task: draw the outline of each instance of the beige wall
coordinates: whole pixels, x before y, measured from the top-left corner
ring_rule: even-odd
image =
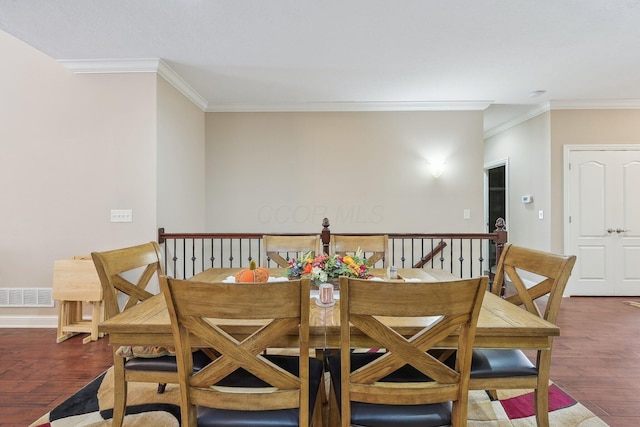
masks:
[[[158,134],[157,143],[158,149],[157,222],[159,227],[164,227],[167,232],[202,232],[205,228],[205,154],[204,123],[205,113],[165,80],[159,77],[157,88]]]
[[[484,230],[483,164],[508,157],[510,161],[510,217],[507,224],[511,242],[562,252],[562,147],[566,144],[640,144],[640,110],[557,110],[542,114],[483,142],[481,112],[204,113],[168,83],[154,73],[75,75],[44,54],[0,31],[0,47],[5,59],[0,70],[0,236],[0,288],[50,287],[53,260],[153,240],[160,225],[171,231],[318,232],[323,217],[329,217],[333,232],[475,232]],[[55,325],[57,309],[0,308],[0,326]],[[123,224],[109,222],[110,209],[133,209],[134,223]],[[446,157],[446,169],[439,179],[432,178],[426,166],[429,158]],[[528,207],[519,201],[523,194],[532,194],[535,202]],[[545,220],[537,220],[537,210],[545,210]],[[471,220],[462,219],[465,208],[471,211]]]
[[[484,160],[486,165],[500,160],[508,159],[509,166],[508,189],[508,208],[507,229],[509,233],[509,241],[515,244],[536,248],[542,250],[550,250],[550,228],[554,208],[551,204],[550,197],[550,144],[549,113],[543,113],[521,124],[485,140]],[[525,195],[533,196],[533,203],[523,204],[520,198]],[[544,220],[538,220],[538,213],[541,209],[544,213]]]
[[[74,75],[55,61],[5,33],[0,32],[0,51],[4,52],[0,72],[0,204],[0,288],[51,287],[53,260],[156,239],[156,74]],[[57,309],[0,308],[0,325],[39,325],[43,320],[35,316],[56,320]],[[134,223],[120,224],[110,222],[110,209],[133,209]]]
[[[640,144],[640,110],[634,109],[618,109],[614,110],[555,110],[551,112],[552,155],[551,168],[551,175],[554,183],[559,183],[552,187],[551,198],[553,204],[558,206],[551,231],[553,246],[562,252],[564,245],[564,234],[563,209],[564,192],[563,175],[564,168],[563,151],[565,145],[620,144]]]
[[[510,241],[517,244],[560,253],[564,253],[564,185],[563,178],[564,168],[563,151],[565,145],[614,144],[640,144],[640,109],[585,110],[552,110],[537,116],[520,124],[485,141],[485,164],[500,159],[508,158],[510,162],[510,198],[509,202],[510,216],[507,223]],[[530,193],[534,198],[534,202],[529,205],[522,204],[519,197]],[[537,220],[537,214],[540,209],[545,210],[545,220]]]
[[[291,113],[207,113],[206,120],[207,231],[288,232],[319,232],[323,217],[329,217],[333,232],[483,232],[482,133],[482,111],[467,112],[353,112]],[[427,170],[427,158],[446,157],[446,170],[437,180]],[[463,220],[463,209],[471,210],[471,220]]]

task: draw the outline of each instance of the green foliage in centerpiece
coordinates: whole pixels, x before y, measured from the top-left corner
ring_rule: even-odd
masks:
[[[293,258],[289,261],[289,265],[284,275],[311,279],[317,283],[325,283],[333,279],[343,276],[358,278],[368,278],[372,276],[369,272],[369,267],[367,264],[362,252],[359,248],[354,255],[330,255],[322,254],[312,257],[311,252],[306,253],[300,259]]]

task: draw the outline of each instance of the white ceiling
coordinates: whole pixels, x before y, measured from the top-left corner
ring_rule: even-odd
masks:
[[[640,0],[169,0],[0,0],[0,28],[76,70],[143,71],[148,61],[161,59],[160,66],[206,111],[483,109],[490,105],[485,112],[485,131],[491,131],[515,116],[530,115],[555,105],[591,108],[599,106],[640,107]],[[542,96],[530,97],[531,91],[546,90]]]

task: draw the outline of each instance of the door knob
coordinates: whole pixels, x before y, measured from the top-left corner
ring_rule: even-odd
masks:
[[[631,230],[626,230],[618,228],[619,229],[614,230],[618,233],[622,233],[630,231]]]
[[[610,233],[616,232],[616,230],[611,228],[609,228],[606,230],[609,234]]]

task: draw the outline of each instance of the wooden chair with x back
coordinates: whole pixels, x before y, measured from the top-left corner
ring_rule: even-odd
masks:
[[[468,387],[471,355],[478,318],[488,281],[487,277],[440,282],[404,283],[371,281],[341,277],[340,322],[341,343],[340,354],[329,357],[331,379],[330,426],[383,426],[406,427],[465,426],[467,421]],[[457,336],[455,367],[449,367],[427,352],[442,340],[452,334]],[[405,337],[389,322],[389,318],[424,317],[428,320],[432,315],[434,320],[412,337]],[[351,339],[361,339],[353,334],[364,334],[375,342],[377,347],[384,348],[385,353],[352,353]]]
[[[508,244],[504,248],[497,267],[492,292],[499,296],[504,281],[509,281],[515,289],[515,293],[505,297],[506,300],[552,323],[556,322],[566,285],[576,260],[575,256],[559,255]],[[497,399],[497,389],[535,389],[535,402],[537,423],[539,427],[547,427],[549,423],[548,415],[551,350],[538,350],[536,364],[532,363],[520,349],[476,349],[473,353],[470,384],[471,390],[487,390]],[[542,312],[536,301],[542,297],[548,297]]]
[[[298,235],[294,236],[280,235],[264,235],[262,239],[263,251],[263,263],[265,267],[274,267],[271,262],[275,263],[277,267],[284,268],[288,267],[288,262],[293,258],[299,258],[305,254],[310,252],[313,257],[320,252],[320,235]]]
[[[388,235],[346,235],[332,234],[330,238],[330,253],[342,255],[353,254],[358,250],[362,250],[369,266],[372,267],[386,267],[390,265],[389,250],[389,240]]]
[[[104,252],[95,252],[91,254],[102,286],[104,302],[104,316],[105,320],[117,315],[154,295],[147,290],[148,285],[163,272],[159,245],[153,241],[148,243]],[[178,383],[176,358],[164,347],[134,347],[126,349],[122,348],[114,349],[114,403],[113,426],[121,426],[127,406],[127,382],[149,382],[158,383],[158,393],[163,393],[166,383]],[[199,364],[204,363],[210,359],[200,351],[196,356]],[[121,309],[118,300],[119,293],[128,296]]]
[[[161,285],[167,303],[178,358],[182,425],[190,427],[224,427],[241,426],[264,427],[322,426],[322,416],[320,392],[323,379],[323,365],[321,360],[309,357],[309,321],[310,287],[308,279],[271,283],[219,283],[188,281],[169,278],[162,276]],[[200,370],[193,369],[192,348],[200,342],[219,353],[218,357]],[[265,355],[262,351],[271,346],[282,346],[282,339],[295,342],[300,355]],[[224,325],[236,320],[247,326],[246,335],[234,336],[224,330]],[[257,319],[266,324],[258,323],[254,329],[250,325]]]

